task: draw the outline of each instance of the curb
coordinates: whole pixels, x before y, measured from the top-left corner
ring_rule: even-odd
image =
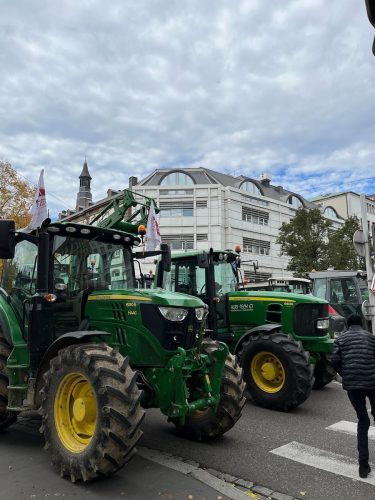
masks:
[[[143,447],[137,447],[139,455],[146,459],[157,463],[186,475],[188,475],[204,483],[232,500],[249,500],[250,497],[256,500],[298,500],[297,498],[275,491],[263,486],[254,484],[253,482],[224,473],[214,469],[205,467],[196,462],[173,455],[169,453]]]

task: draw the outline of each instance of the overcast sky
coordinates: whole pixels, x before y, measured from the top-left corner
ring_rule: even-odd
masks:
[[[2,34],[0,38],[1,89],[0,96],[0,159],[10,161],[16,170],[32,182],[37,182],[40,169],[44,167],[48,202],[53,211],[75,206],[79,175],[86,155],[91,176],[94,200],[104,197],[108,188],[119,189],[127,187],[130,174],[142,178],[158,167],[202,166],[227,173],[258,178],[262,172],[271,173],[273,183],[307,196],[345,190],[371,194],[375,192],[375,60],[371,52],[373,29],[367,19],[364,0],[135,0],[41,2],[34,0],[2,1],[1,6]]]

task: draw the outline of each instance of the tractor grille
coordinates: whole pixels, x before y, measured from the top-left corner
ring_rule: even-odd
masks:
[[[304,304],[299,304],[295,307],[294,314],[294,330],[297,335],[308,337],[313,336],[315,337],[327,335],[327,330],[316,329],[316,323],[318,319],[328,319],[329,316],[328,311],[328,304],[324,303],[323,304],[309,303]]]
[[[177,350],[178,347],[189,349],[193,348],[196,342],[196,334],[198,334],[201,328],[201,323],[195,318],[195,309],[190,309],[188,314],[183,322],[174,322],[166,320],[161,314],[156,306],[152,304],[141,304],[142,321],[144,325],[158,340],[164,349],[169,350]]]

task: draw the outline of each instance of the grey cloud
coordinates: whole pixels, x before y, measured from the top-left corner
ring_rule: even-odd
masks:
[[[74,205],[80,170],[86,153],[93,180],[94,198],[103,197],[107,188],[126,187],[128,176],[136,172],[140,177],[161,166],[200,165],[221,171],[229,170],[256,177],[265,170],[286,187],[306,195],[322,192],[321,173],[326,172],[331,184],[352,189],[355,178],[365,178],[374,162],[374,138],[375,65],[371,50],[372,33],[363,5],[349,1],[298,0],[266,2],[258,0],[231,2],[214,0],[113,2],[85,1],[47,2],[42,10],[38,1],[22,1],[5,3],[2,9],[3,26],[0,41],[0,61],[3,76],[0,97],[0,157],[7,159],[28,178],[37,180],[39,168],[44,167],[47,189],[58,197],[48,200],[55,210]]]

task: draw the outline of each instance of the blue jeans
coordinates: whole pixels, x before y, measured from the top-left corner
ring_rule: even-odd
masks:
[[[348,397],[356,412],[358,420],[357,431],[357,445],[359,457],[359,465],[368,465],[369,460],[368,439],[368,430],[370,425],[370,421],[367,410],[366,403],[366,397],[369,399],[371,408],[371,413],[375,420],[375,390],[347,390]]]

